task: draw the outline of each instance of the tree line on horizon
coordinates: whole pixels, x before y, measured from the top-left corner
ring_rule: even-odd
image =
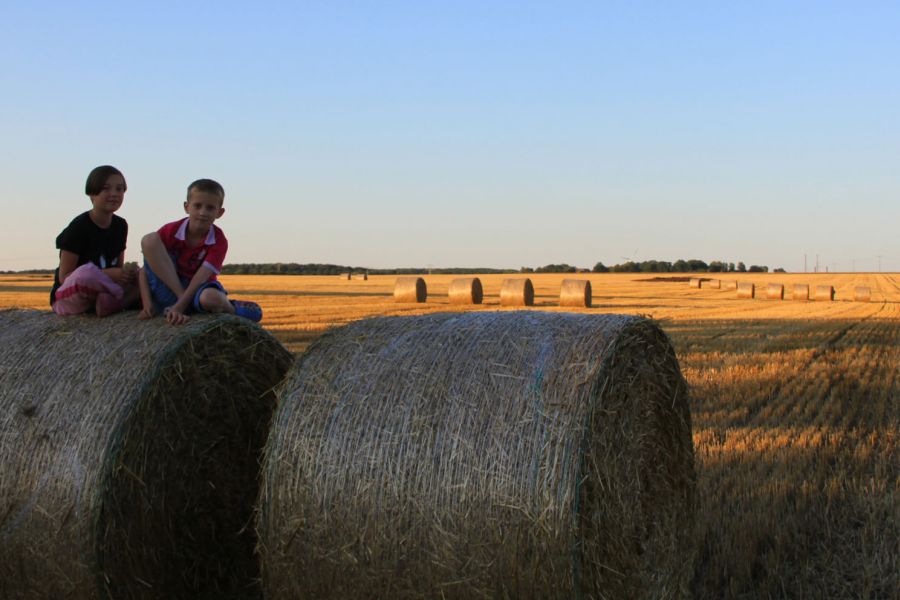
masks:
[[[349,273],[366,273],[374,275],[476,274],[551,273],[575,273],[584,272],[603,273],[607,272],[620,273],[657,273],[736,272],[769,272],[768,266],[752,265],[748,267],[742,262],[731,262],[713,261],[709,263],[696,259],[685,260],[680,259],[673,262],[653,260],[643,261],[629,261],[607,267],[600,261],[590,270],[562,263],[545,265],[540,267],[522,267],[518,270],[512,269],[477,268],[409,268],[375,269],[332,264],[310,263],[237,263],[223,265],[222,274],[231,275],[337,275]],[[32,269],[19,271],[0,271],[0,274],[52,274],[54,269]],[[784,269],[777,268],[773,272],[784,272]]]

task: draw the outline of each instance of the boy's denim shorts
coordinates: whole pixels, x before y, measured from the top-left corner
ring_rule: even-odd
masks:
[[[145,261],[144,266],[153,301],[155,312],[162,314],[165,309],[175,304],[179,298],[168,287],[163,281],[159,279]],[[200,305],[200,295],[205,289],[212,288],[217,289],[227,295],[227,293],[222,285],[217,281],[208,281],[199,287],[195,293],[191,305],[188,309],[188,312],[205,312]],[[181,279],[182,286],[186,288],[190,284],[189,280]]]

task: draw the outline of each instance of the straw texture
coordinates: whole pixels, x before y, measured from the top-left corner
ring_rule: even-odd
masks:
[[[716,279],[712,279],[705,282],[703,282],[703,287],[714,289],[721,289],[721,281]]]
[[[529,278],[511,278],[503,280],[500,293],[500,302],[501,306],[534,306],[534,290],[532,282]]]
[[[483,298],[483,290],[480,278],[474,277],[472,278],[458,278],[451,281],[448,291],[449,303],[456,305],[465,305],[482,304]]]
[[[394,302],[413,303],[422,303],[426,301],[427,297],[427,288],[424,279],[420,277],[398,277],[395,283],[394,294]]]
[[[737,286],[737,298],[746,299],[751,299],[755,297],[755,286],[753,283],[745,282],[740,282]]]
[[[736,290],[738,286],[738,282],[735,280],[723,280],[721,288],[727,290]]]
[[[833,286],[827,285],[817,285],[815,292],[815,301],[834,301],[834,290]]]
[[[767,286],[766,297],[770,300],[783,300],[784,296],[784,285],[776,283],[769,283]]]
[[[291,355],[262,328],[235,317],[196,317],[183,327],[171,327],[161,319],[142,323],[133,311],[102,319],[91,317],[60,317],[40,311],[0,311],[0,599],[254,598],[260,595],[258,563],[254,556],[255,534],[246,524],[251,520],[258,483],[260,455],[274,408],[275,394],[269,391],[290,367]]]
[[[590,307],[592,300],[592,291],[591,282],[588,280],[564,279],[561,284],[560,299],[560,306],[571,307]]]
[[[854,300],[860,302],[871,302],[871,287],[865,287],[859,286],[854,288]]]
[[[792,299],[800,301],[809,301],[809,284],[795,284],[793,287]]]
[[[692,569],[690,545],[695,487],[690,420],[685,384],[668,338],[653,322],[634,316],[512,311],[442,314],[362,320],[322,336],[300,360],[279,390],[279,406],[267,446],[258,523],[264,587],[268,599],[323,598],[667,598],[684,596]]]
[[[700,289],[701,287],[701,283],[702,283],[700,278],[691,278],[689,281],[689,287],[691,288]]]

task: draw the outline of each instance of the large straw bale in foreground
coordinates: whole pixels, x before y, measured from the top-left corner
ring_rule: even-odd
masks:
[[[858,302],[871,302],[871,287],[856,286],[854,290],[854,300]]]
[[[529,278],[511,278],[503,280],[500,293],[500,306],[534,306],[534,290],[532,282]]]
[[[46,311],[0,311],[0,599],[254,598],[260,596],[258,563],[254,557],[255,535],[248,525],[258,487],[259,461],[276,398],[270,390],[290,367],[291,355],[263,329],[235,317],[196,317],[183,327],[171,327],[161,319],[141,323],[133,311],[104,319],[92,317],[58,317]]]
[[[830,285],[817,285],[815,292],[815,301],[834,301],[834,287]]]
[[[767,285],[766,298],[772,300],[783,300],[784,296],[784,285],[777,283],[770,283]]]
[[[737,290],[736,292],[737,298],[746,299],[751,299],[755,297],[755,284],[748,282],[740,282],[737,286]]]
[[[279,390],[279,406],[267,446],[258,522],[264,587],[269,600],[304,598],[657,598],[682,596],[692,573],[690,539],[694,501],[693,453],[686,387],[669,340],[655,324],[639,317],[514,311],[381,318],[357,322],[322,336],[302,358]]]
[[[453,280],[450,284],[448,289],[449,303],[460,305],[481,304],[483,300],[483,290],[481,282],[478,277],[473,277],[469,278],[458,278]]]
[[[561,284],[560,299],[560,306],[573,307],[590,307],[592,300],[592,289],[590,280],[564,279]]]
[[[809,284],[795,284],[793,287],[792,299],[805,301],[809,300]]]
[[[415,303],[424,303],[427,298],[427,288],[424,279],[420,277],[398,277],[395,283],[394,294],[394,302]]]

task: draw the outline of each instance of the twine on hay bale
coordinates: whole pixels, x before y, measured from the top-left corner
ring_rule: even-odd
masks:
[[[854,290],[854,300],[858,302],[871,302],[871,287],[856,286]]]
[[[592,300],[592,289],[590,280],[564,279],[561,284],[560,297],[560,306],[573,307],[590,307]]]
[[[504,280],[501,287],[500,296],[500,306],[534,306],[534,290],[532,282],[529,278],[510,278]]]
[[[817,285],[815,292],[815,301],[834,301],[834,287],[829,285]]]
[[[770,300],[783,300],[784,296],[784,285],[776,283],[769,283],[767,286],[766,298]]]
[[[712,279],[702,283],[705,288],[715,289],[721,289],[721,281],[716,279]]]
[[[427,297],[427,288],[424,279],[420,277],[398,277],[395,283],[394,294],[394,302],[418,303],[422,303],[426,301]]]
[[[804,301],[809,301],[809,284],[795,284],[793,287],[792,298],[793,300]]]
[[[260,327],[235,317],[196,317],[182,327],[171,327],[161,319],[143,323],[131,312],[100,319],[93,317],[58,317],[46,311],[0,311],[0,598],[34,599],[179,598],[256,598],[261,592],[254,531],[248,527],[258,489],[259,461],[274,406],[273,387],[290,367],[291,355]]]
[[[266,450],[258,522],[264,593],[269,598],[659,598],[685,595],[691,574],[695,481],[687,391],[672,346],[656,324],[640,317],[516,311],[430,314],[418,317],[386,317],[356,322],[328,333],[315,342],[279,388],[279,404]]]
[[[722,288],[726,290],[732,291],[733,290],[737,290],[738,284],[737,280],[726,280],[722,282]]]
[[[696,289],[700,289],[701,287],[702,280],[699,278],[690,278],[689,283],[689,287],[692,288]]]
[[[755,286],[753,283],[745,282],[740,282],[737,286],[737,298],[742,299],[751,299],[755,297]]]
[[[469,278],[458,278],[451,281],[448,291],[449,303],[456,305],[463,305],[482,304],[483,298],[483,290],[481,282],[478,277],[473,277]]]

